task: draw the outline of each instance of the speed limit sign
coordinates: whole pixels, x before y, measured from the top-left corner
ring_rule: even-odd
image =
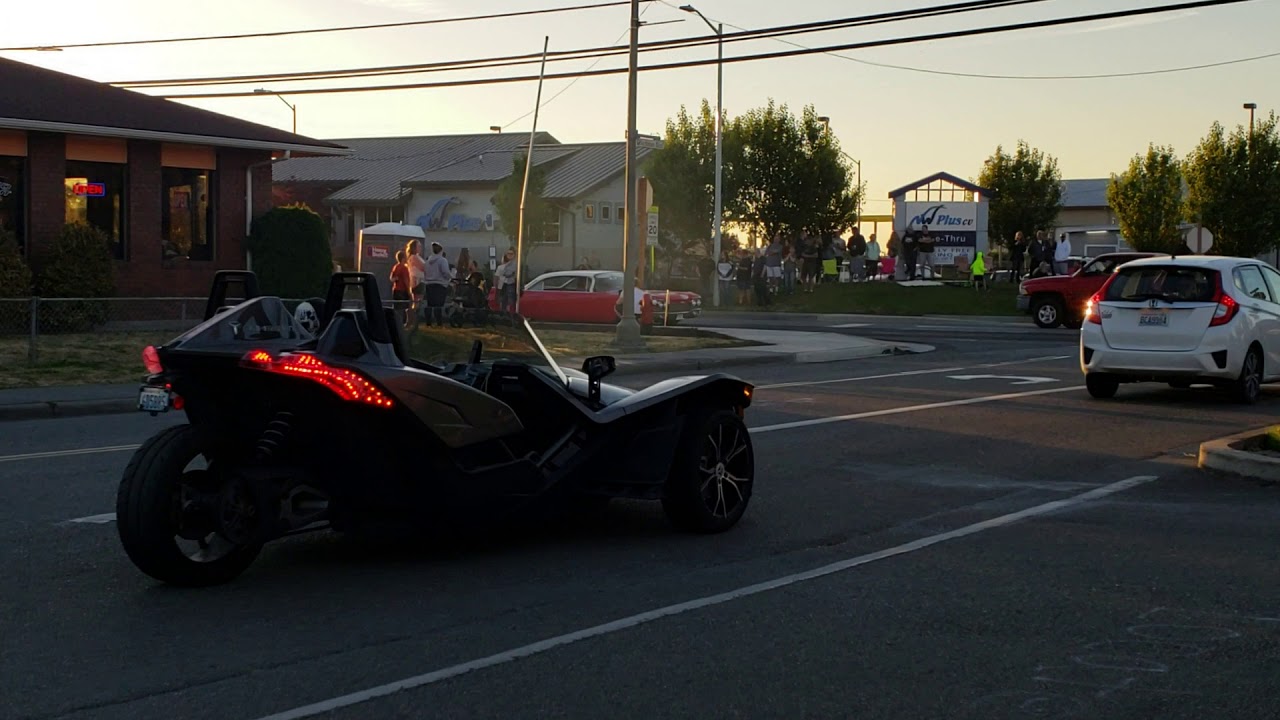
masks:
[[[647,246],[655,246],[658,244],[659,230],[659,208],[656,206],[651,206],[648,211],[647,224]]]

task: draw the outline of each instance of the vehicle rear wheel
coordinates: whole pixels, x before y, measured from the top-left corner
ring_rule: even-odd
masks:
[[[212,445],[205,434],[191,424],[166,428],[148,440],[136,451],[124,472],[117,494],[117,525],[120,538],[128,557],[144,573],[160,581],[178,586],[197,587],[226,583],[239,575],[254,561],[261,549],[261,544],[231,542],[220,528],[237,521],[233,511],[245,505],[224,497],[216,475],[207,470],[187,470],[192,461],[209,455]]]
[[[1062,323],[1063,311],[1062,301],[1054,298],[1040,298],[1033,302],[1032,315],[1036,324],[1041,328],[1050,329],[1058,327]]]
[[[741,418],[731,410],[721,409],[693,415],[677,450],[671,475],[668,479],[662,503],[669,520],[680,530],[699,533],[718,533],[729,529],[740,520],[751,498],[754,476],[754,455],[750,434]]]
[[[1119,379],[1113,376],[1091,373],[1086,376],[1086,386],[1089,393],[1092,397],[1099,399],[1108,399],[1114,397],[1118,391],[1119,383]]]
[[[1253,346],[1248,350],[1243,363],[1240,376],[1232,388],[1234,394],[1237,400],[1245,404],[1252,404],[1256,402],[1261,394],[1261,388],[1263,377],[1263,356],[1257,347]]]

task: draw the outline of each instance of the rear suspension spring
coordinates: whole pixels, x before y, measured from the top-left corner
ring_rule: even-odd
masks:
[[[277,413],[273,419],[267,426],[260,437],[256,446],[256,459],[261,462],[269,460],[281,449],[288,434],[292,430],[294,417],[293,413],[281,411]]]

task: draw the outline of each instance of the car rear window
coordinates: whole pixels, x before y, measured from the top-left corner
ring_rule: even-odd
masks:
[[[595,292],[620,292],[623,288],[623,275],[618,273],[596,275]]]
[[[1186,266],[1165,266],[1147,265],[1134,268],[1120,267],[1108,288],[1104,300],[1109,301],[1139,301],[1158,299],[1173,302],[1211,302],[1216,294],[1218,272],[1212,269]]]

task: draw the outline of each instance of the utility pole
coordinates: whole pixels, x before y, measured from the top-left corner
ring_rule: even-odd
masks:
[[[630,48],[629,55],[627,125],[624,180],[625,194],[624,208],[625,218],[623,235],[624,253],[624,276],[622,298],[622,317],[617,326],[616,343],[623,348],[635,348],[642,345],[640,326],[635,315],[636,274],[641,261],[641,239],[637,198],[635,157],[636,153],[638,35],[640,24],[639,0],[631,0]]]

